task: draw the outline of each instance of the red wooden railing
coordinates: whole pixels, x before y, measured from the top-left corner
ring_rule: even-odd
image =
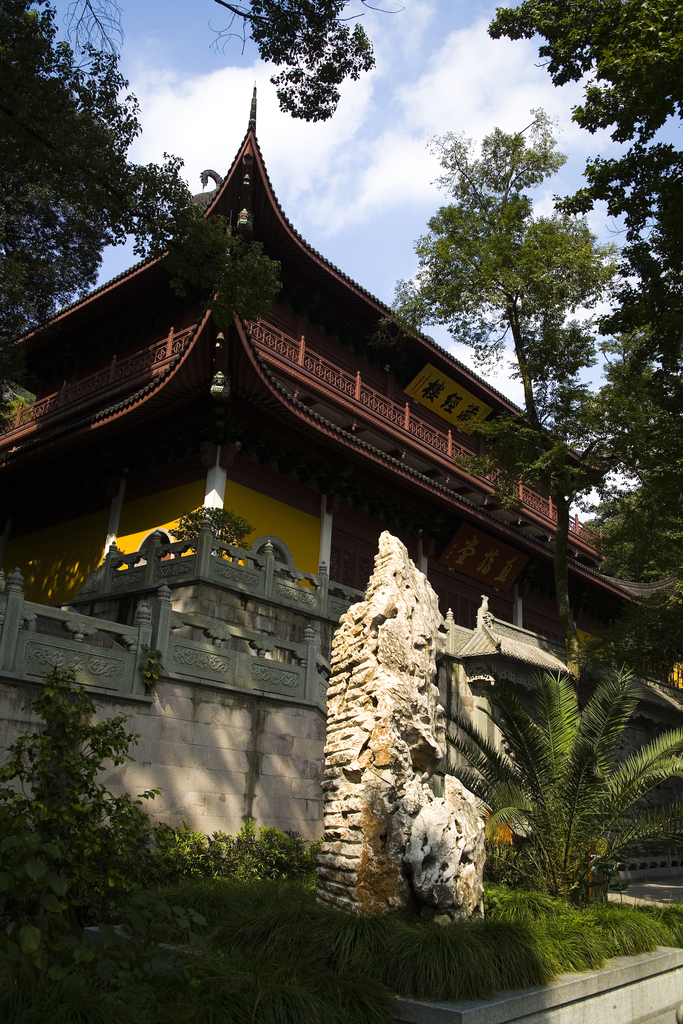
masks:
[[[422,418],[409,403],[399,403],[383,394],[362,380],[361,370],[351,374],[308,348],[303,334],[298,342],[262,321],[249,324],[251,336],[258,344],[309,374],[394,426],[404,430],[433,450],[452,459],[468,457],[474,454],[454,438],[451,430],[441,430]],[[554,524],[558,518],[552,501],[525,485],[520,485],[520,498],[525,507]],[[597,533],[580,523],[577,517],[570,521],[570,531],[589,545],[594,545]],[[485,483],[492,484],[498,474],[494,473]]]
[[[60,413],[72,413],[85,406],[96,404],[124,388],[137,387],[154,377],[167,363],[181,351],[190,333],[194,330],[194,325],[176,333],[172,329],[167,336],[126,358],[119,361],[115,355],[108,366],[71,384],[64,382],[60,390],[27,406],[20,406],[13,420],[2,433],[3,441],[10,440],[15,433],[40,420],[55,417]]]

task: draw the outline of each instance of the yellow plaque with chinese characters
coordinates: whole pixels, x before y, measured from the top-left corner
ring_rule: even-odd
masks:
[[[472,424],[485,420],[493,409],[429,363],[414,380],[404,389],[404,393],[413,398],[416,402],[429,409],[464,433],[472,434]]]
[[[528,556],[476,528],[463,524],[451,540],[438,559],[439,563],[501,591],[507,591],[512,586],[521,570],[528,561]]]

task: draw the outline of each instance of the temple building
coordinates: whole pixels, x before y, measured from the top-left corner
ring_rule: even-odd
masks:
[[[135,709],[134,729],[143,737],[126,785],[157,784],[170,796],[160,811],[224,829],[246,816],[315,834],[319,821],[325,684],[332,634],[340,614],[365,589],[380,533],[388,528],[405,543],[413,560],[427,575],[451,624],[451,658],[466,644],[472,658],[502,629],[514,650],[544,651],[535,664],[561,660],[563,639],[553,595],[554,507],[546,494],[523,485],[517,510],[498,507],[493,480],[471,474],[460,460],[483,449],[472,424],[516,407],[426,335],[389,348],[377,341],[378,324],[391,311],[307,244],[278,205],[257,140],[254,99],[249,129],[226,176],[206,171],[217,187],[196,197],[208,217],[220,215],[281,263],[282,289],[261,321],[218,324],[200,302],[176,297],[162,259],[140,263],[69,307],[25,340],[32,404],[22,405],[0,439],[0,502],[6,611],[0,662],[6,721],[21,722],[18,680],[39,679],[52,664],[70,667],[107,700]],[[601,575],[595,535],[575,518],[570,538],[570,597],[579,631],[601,629],[630,598],[627,586]],[[203,505],[232,509],[253,525],[244,554],[214,545],[207,530],[196,547],[175,540],[174,525],[183,513]],[[163,652],[163,671],[153,692],[139,675],[140,652],[151,643]],[[484,595],[494,628],[477,649],[478,612]],[[215,737],[232,734],[232,748]]]

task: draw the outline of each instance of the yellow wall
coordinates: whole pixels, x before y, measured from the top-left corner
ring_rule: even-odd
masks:
[[[320,530],[320,520],[263,494],[228,480],[225,493],[224,506],[247,519],[255,528],[246,541],[247,546],[262,534],[272,534],[282,539],[290,549],[297,567],[307,572],[318,573]],[[146,497],[123,503],[117,542],[119,548],[127,553],[136,551],[147,534],[156,528],[162,528],[173,534],[173,525],[183,512],[195,509],[203,503],[205,482],[201,480]]]
[[[104,551],[109,515],[107,510],[41,530],[8,542],[4,562],[6,573],[18,566],[25,578],[25,594],[29,600],[47,604],[64,603],[74,597],[90,571],[100,564]],[[312,573],[318,572],[320,519],[229,480],[225,495],[225,506],[243,516],[254,525],[254,530],[246,542],[247,546],[262,534],[272,534],[282,539],[290,549],[297,567]],[[173,534],[172,527],[182,513],[199,507],[203,503],[205,480],[200,480],[122,504],[117,546],[127,554],[136,551],[147,534],[156,528],[162,528]]]
[[[29,600],[46,604],[64,603],[74,597],[77,591],[84,583],[88,573],[99,565],[102,556],[110,511],[106,509],[99,512],[31,533],[7,542],[3,568],[8,573],[18,566],[25,578],[25,595]]]
[[[317,573],[320,548],[320,519],[298,510],[284,503],[233,482],[228,478],[223,506],[245,517],[256,528],[247,540],[247,545],[263,534],[272,534],[282,539],[291,551],[296,568],[312,573]]]
[[[120,518],[117,545],[123,552],[130,553],[137,551],[141,543],[150,532],[157,528],[165,529],[172,534],[172,526],[184,512],[191,511],[203,504],[205,489],[205,480],[201,479],[191,483],[172,488],[146,497],[129,501],[124,498]]]

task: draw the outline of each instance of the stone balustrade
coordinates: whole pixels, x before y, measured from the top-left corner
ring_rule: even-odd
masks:
[[[25,601],[22,575],[16,568],[0,592],[0,673],[20,680],[40,679],[54,667],[74,671],[78,682],[123,695],[145,695],[144,669],[149,650],[159,651],[163,678],[249,692],[325,708],[329,664],[306,616],[333,623],[362,593],[329,581],[325,568],[316,575],[297,569],[285,544],[277,538],[263,538],[249,550],[217,541],[206,522],[197,539],[162,545],[155,534],[148,550],[127,555],[112,546],[101,567],[93,571],[71,606],[61,609]],[[173,608],[173,586],[180,598],[187,585],[199,581],[242,598],[248,596],[276,606],[304,623],[300,641],[248,628],[250,621],[243,625],[196,613],[198,605],[189,612],[183,599]],[[116,622],[118,597],[139,593],[133,626]]]
[[[146,657],[146,650],[154,645],[152,617],[149,607],[143,604],[138,609],[132,626],[80,614],[72,609],[60,609],[26,601],[23,592],[23,578],[16,568],[8,578],[0,594],[0,672],[5,675],[28,679],[40,679],[54,668],[74,671],[76,679],[80,683],[123,694],[144,694],[145,686],[140,664]]]
[[[184,585],[196,581],[205,581],[215,586],[272,602],[306,613],[337,621],[350,604],[363,599],[363,592],[330,580],[324,563],[316,575],[296,568],[285,544],[277,538],[261,538],[249,550],[217,540],[212,534],[209,524],[205,523],[196,539],[164,544],[156,534],[147,550],[130,554],[122,553],[112,546],[101,566],[90,573],[77,598],[89,600],[157,587],[163,583]]]

